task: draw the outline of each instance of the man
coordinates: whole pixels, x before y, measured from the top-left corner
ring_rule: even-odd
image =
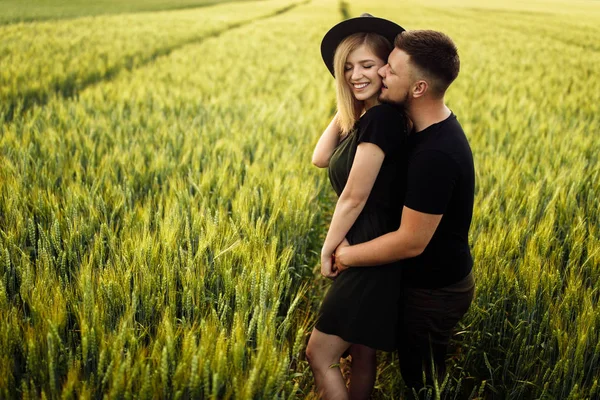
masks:
[[[403,105],[414,126],[409,138],[407,190],[399,229],[368,242],[349,247],[345,241],[335,252],[335,265],[340,271],[353,267],[380,265],[404,259],[403,282],[403,311],[399,318],[399,341],[398,348],[401,372],[407,387],[419,390],[423,385],[423,371],[427,377],[427,384],[433,384],[431,359],[433,359],[437,380],[444,378],[447,347],[452,331],[471,303],[475,285],[471,272],[473,262],[468,243],[468,232],[472,217],[475,177],[471,150],[461,126],[454,115],[444,102],[445,91],[458,75],[460,63],[456,48],[451,39],[443,33],[426,30],[404,31],[396,37],[394,49],[388,59],[388,64],[378,70],[384,81],[380,100]]]

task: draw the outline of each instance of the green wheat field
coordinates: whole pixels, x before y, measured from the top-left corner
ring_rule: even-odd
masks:
[[[509,0],[485,2],[473,0],[384,1],[290,0],[234,1],[181,0],[123,1],[0,0],[0,398],[34,399],[300,399],[316,397],[304,349],[327,284],[317,273],[318,254],[336,201],[325,172],[310,165],[313,147],[335,110],[334,82],[320,59],[319,44],[324,33],[338,21],[367,12],[391,19],[408,29],[443,30],[457,42],[463,67],[446,100],[461,122],[472,145],[478,178],[471,235],[477,290],[473,304],[457,329],[448,357],[449,373],[442,386],[423,395],[437,399],[600,399],[600,2],[592,0]],[[404,391],[396,354],[380,353],[374,399],[399,399]]]

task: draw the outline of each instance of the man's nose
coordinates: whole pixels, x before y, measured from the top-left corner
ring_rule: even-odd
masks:
[[[378,70],[379,77],[380,75],[383,78],[385,78],[386,73],[388,64],[387,64],[383,66]]]

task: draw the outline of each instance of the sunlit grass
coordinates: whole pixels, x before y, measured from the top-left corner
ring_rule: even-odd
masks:
[[[327,72],[313,54],[323,30],[336,21],[335,2],[302,7],[175,51],[152,64],[83,90],[76,99],[53,98],[43,107],[34,106],[26,116],[3,125],[0,146],[2,150],[0,235],[2,289],[0,300],[2,311],[0,356],[2,397],[94,397],[104,393],[111,398],[130,397],[256,398],[294,396],[301,391],[292,373],[300,358],[311,319],[303,308],[313,266],[320,212],[317,201],[325,186],[309,162],[312,142],[331,108],[330,77],[322,73],[312,77],[313,71]],[[270,61],[287,52],[290,56],[276,64],[246,62],[259,55]],[[302,21],[313,20],[309,31]],[[298,64],[298,56],[310,61]]]
[[[324,33],[347,12],[351,17],[365,11],[393,19],[407,28],[430,28],[445,31],[456,40],[463,70],[448,94],[448,103],[461,121],[472,145],[477,171],[476,205],[471,234],[477,284],[476,298],[453,343],[442,398],[593,398],[598,395],[600,243],[599,80],[594,78],[600,56],[596,41],[599,10],[591,3],[568,9],[559,0],[542,10],[536,2],[479,5],[467,0],[451,8],[434,1],[424,3],[348,2],[345,8],[333,0],[304,3],[278,0],[227,4],[195,10],[150,13],[0,26],[2,100],[0,141],[0,397],[125,398],[301,398],[314,395],[303,349],[326,285],[312,273],[333,206],[333,194],[322,172],[309,165],[313,144],[333,112],[333,81],[320,60],[319,43]],[[402,387],[395,355],[381,354],[375,398],[398,398]]]
[[[0,26],[0,121],[17,118],[36,104],[44,104],[56,95],[60,97],[72,97],[87,86],[112,78],[120,72],[140,67],[183,46],[193,44],[222,33],[230,29],[280,12],[298,3],[291,0],[245,1],[195,9],[87,17],[62,21],[51,21]]]
[[[195,8],[235,1],[251,1],[249,0],[130,0],[126,1],[116,0],[97,0],[93,2],[85,0],[71,0],[67,1],[55,0],[0,0],[3,12],[0,16],[0,24],[46,20],[51,20],[110,14],[128,13]]]

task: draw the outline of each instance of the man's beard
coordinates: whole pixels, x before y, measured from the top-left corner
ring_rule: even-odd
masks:
[[[387,98],[382,98],[382,94],[379,95],[378,98],[379,101],[385,103],[394,104],[392,105],[400,106],[406,109],[409,105],[410,101],[410,96],[408,90],[400,100],[394,100]]]

